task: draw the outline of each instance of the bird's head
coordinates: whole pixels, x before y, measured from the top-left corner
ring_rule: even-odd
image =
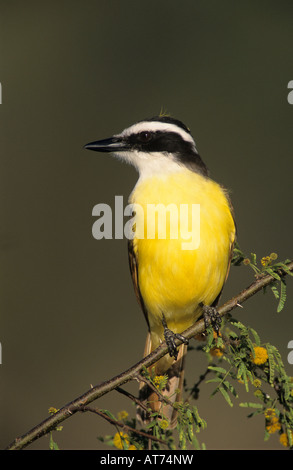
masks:
[[[180,121],[168,116],[157,116],[150,119],[146,119],[138,122],[125,129],[120,133],[106,139],[92,142],[85,145],[85,149],[101,152],[112,152],[119,158],[131,164],[136,167],[141,176],[162,173],[174,172],[186,169],[207,175],[207,167],[203,162],[197,151],[195,142],[188,128]]]

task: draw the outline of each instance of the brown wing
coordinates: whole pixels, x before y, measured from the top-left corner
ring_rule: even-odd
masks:
[[[138,301],[141,307],[148,325],[149,328],[148,316],[146,308],[139,288],[138,273],[138,264],[137,259],[134,248],[134,244],[133,240],[129,240],[128,243],[128,253],[130,270],[132,278],[135,294]]]

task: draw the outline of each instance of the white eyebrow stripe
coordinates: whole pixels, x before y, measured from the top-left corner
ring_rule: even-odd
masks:
[[[174,124],[161,122],[157,121],[144,121],[135,124],[123,130],[119,136],[128,136],[132,134],[137,134],[144,131],[149,131],[153,132],[158,131],[173,132],[179,134],[184,140],[192,144],[196,150],[196,146],[193,137],[183,129]]]

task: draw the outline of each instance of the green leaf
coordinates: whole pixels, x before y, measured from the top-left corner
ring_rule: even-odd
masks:
[[[264,440],[264,441],[268,441],[269,437],[270,439],[271,434],[266,430],[265,429]]]
[[[286,300],[286,284],[285,279],[282,279],[280,285],[281,285],[280,290],[280,298],[279,303],[277,309],[278,314],[284,307]]]
[[[229,380],[225,380],[223,383],[223,384],[227,389],[228,390],[237,398],[238,396],[236,390],[233,385],[229,382],[227,381]]]
[[[249,372],[246,367],[244,363],[242,361],[239,366],[237,375],[237,379],[242,379],[244,383],[246,391],[248,392],[249,390],[249,384],[248,377],[247,377]]]
[[[190,423],[187,428],[188,439],[191,443],[194,435],[193,428],[193,427]]]
[[[233,404],[228,393],[224,387],[219,387],[219,391],[220,391],[227,402],[232,408],[233,406]]]
[[[194,448],[196,449],[194,450],[200,450],[200,446],[198,441],[195,435],[194,435],[192,439],[192,443]]]
[[[290,448],[291,446],[292,448],[293,443],[292,440],[293,442],[292,435],[292,430],[288,428],[289,429],[286,429],[288,440]]]
[[[281,279],[281,278],[277,272],[276,272],[271,268],[273,267],[267,267],[264,271],[276,279],[276,280],[280,281]]]
[[[206,383],[220,383],[222,382],[222,378],[220,377],[215,377],[215,378],[207,380]]]
[[[157,423],[155,419],[154,419],[150,421],[146,426],[147,429],[150,429],[157,425]]]
[[[103,409],[99,410],[110,418],[114,420],[115,421],[117,421],[117,419],[110,411],[105,409]]]
[[[251,261],[255,266],[256,264],[256,254],[255,253],[251,253]]]
[[[274,285],[276,284],[272,284],[271,287],[271,289],[276,299],[279,300],[280,296],[279,292],[276,286]]]
[[[49,447],[50,450],[59,450],[59,448],[56,442],[54,442],[52,434],[52,432],[50,432],[50,436]]]
[[[242,402],[238,405],[241,407],[243,407],[247,408],[247,407],[260,409],[263,408],[263,405],[258,403],[250,402]]]
[[[227,374],[227,373],[226,369],[222,368],[223,367],[213,366],[208,366],[208,369],[211,370],[215,371],[222,374]]]
[[[267,354],[268,352],[269,370],[269,383],[272,384],[274,380],[275,364],[273,349],[270,344],[266,344]]]
[[[213,329],[211,325],[210,324],[206,330],[207,337],[206,338],[206,344],[203,349],[205,352],[209,352],[214,342],[214,333]]]
[[[284,263],[277,263],[273,266],[275,267],[279,267],[280,268],[288,274],[288,275],[293,276],[293,271],[292,271],[285,265],[291,262],[291,260],[285,260]]]
[[[260,339],[258,333],[252,328],[250,328],[250,332],[252,333],[254,340],[257,346],[261,345],[260,344]]]

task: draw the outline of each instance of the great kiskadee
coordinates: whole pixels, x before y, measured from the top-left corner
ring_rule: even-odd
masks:
[[[144,355],[150,354],[165,338],[170,345],[170,353],[155,363],[155,375],[168,374],[168,382],[163,393],[168,397],[168,405],[163,404],[156,393],[146,386],[141,387],[140,395],[152,410],[160,412],[169,422],[171,428],[176,424],[176,410],[169,404],[180,399],[183,384],[184,360],[187,346],[183,343],[178,349],[172,349],[172,334],[179,335],[210,309],[214,309],[228,275],[236,230],[230,201],[225,189],[210,178],[206,167],[197,150],[195,142],[188,128],[181,121],[162,115],[148,119],[142,120],[110,138],[86,144],[85,148],[101,152],[113,152],[115,156],[133,165],[139,173],[139,178],[129,198],[129,203],[143,208],[143,211],[135,211],[135,225],[143,226],[143,236],[136,235],[128,242],[129,262],[136,295],[147,321],[148,331]],[[166,214],[158,212],[152,237],[147,236],[149,219],[146,215],[148,207],[160,205],[178,208],[195,205],[199,208],[199,242],[191,249],[183,249],[186,237],[181,230],[177,230],[178,237],[172,236],[170,221],[165,237],[159,237],[158,226],[161,217],[166,218]],[[180,218],[178,224],[191,224],[190,212],[185,222]]]

